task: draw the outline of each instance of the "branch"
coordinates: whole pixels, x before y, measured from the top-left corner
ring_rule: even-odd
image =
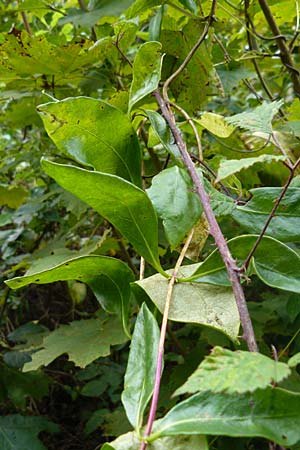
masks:
[[[26,13],[23,11],[22,10],[21,14],[24,26],[27,32],[30,36],[32,36],[32,32],[28,21]]]
[[[292,57],[289,49],[287,45],[284,37],[282,37],[280,30],[276,22],[269,6],[267,0],[258,0],[266,20],[273,34],[276,38],[277,45],[280,52],[280,57],[283,64],[287,69],[290,74],[293,85],[294,91],[296,96],[300,97],[300,83],[299,72],[296,68]]]
[[[159,345],[158,349],[157,362],[154,387],[150,410],[149,414],[145,433],[144,438],[146,438],[150,435],[155,418],[157,407],[160,388],[161,377],[162,371],[164,350],[164,346],[168,321],[169,312],[174,286],[177,278],[178,272],[182,263],[191,241],[194,233],[194,229],[192,229],[179,256],[171,278],[170,277],[168,288],[164,310],[162,323],[161,328]],[[147,442],[143,441],[140,446],[140,450],[145,450],[147,447]]]
[[[295,171],[300,163],[300,157],[297,162],[292,166],[287,165],[290,171],[289,176],[283,188],[281,193],[275,202],[270,214],[255,243],[249,254],[246,259],[240,271],[246,271],[255,252],[262,239],[265,234],[268,227],[271,221],[274,217],[277,210],[294,176]]]
[[[214,214],[210,203],[210,199],[199,177],[179,130],[176,125],[173,113],[168,107],[166,102],[162,97],[158,90],[154,94],[160,107],[161,111],[169,126],[174,137],[176,143],[180,151],[182,159],[191,177],[202,205],[205,214],[210,227],[210,232],[214,239],[224,263],[230,280],[238,309],[244,334],[243,336],[248,346],[249,350],[254,352],[258,351],[252,324],[240,280],[239,270],[228,248],[227,243]]]
[[[202,34],[199,39],[194,46],[190,51],[187,56],[183,62],[179,67],[165,82],[163,88],[163,97],[168,103],[168,97],[167,92],[170,84],[184,69],[188,64],[199,47],[206,37],[208,33],[210,27],[214,20],[214,16],[217,3],[217,0],[212,0],[212,4],[211,9]]]

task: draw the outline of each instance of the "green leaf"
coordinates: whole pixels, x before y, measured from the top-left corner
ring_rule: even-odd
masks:
[[[132,184],[116,176],[86,170],[71,166],[54,163],[46,160],[42,160],[42,166],[46,173],[64,188],[68,190],[95,209],[100,214],[106,219],[112,223],[134,247],[138,253],[142,256],[159,271],[162,272],[158,256],[158,241],[157,218],[151,202],[146,193]]]
[[[150,440],[169,435],[186,434],[202,434],[221,435],[239,437],[263,437],[286,447],[300,442],[300,395],[277,388],[270,388],[263,390],[258,390],[253,393],[247,393],[239,395],[215,394],[208,392],[197,394],[175,406],[164,418],[157,422]]]
[[[237,160],[222,160],[219,167],[217,175],[217,181],[222,180],[236,173],[246,169],[256,164],[264,164],[274,162],[283,161],[287,158],[281,155],[274,155],[264,154],[257,157],[246,158]]]
[[[126,341],[126,337],[122,329],[119,319],[115,316],[104,316],[104,314],[100,317],[86,320],[74,321],[67,325],[61,325],[47,336],[43,339],[42,349],[31,355],[32,361],[24,365],[23,371],[26,372],[36,370],[42,366],[46,366],[58,357],[65,353],[69,354],[69,360],[74,362],[78,366],[82,368],[86,366],[96,359],[102,356],[106,356],[110,354],[110,346],[120,344]]]
[[[222,138],[226,138],[230,136],[234,130],[233,126],[228,124],[223,116],[214,113],[208,112],[204,112],[200,119],[194,119],[195,122],[203,127],[213,134]]]
[[[172,82],[170,86],[170,90],[174,96],[177,103],[189,113],[193,114],[202,109],[202,105],[207,103],[207,97],[216,93],[215,78],[215,71],[212,60],[211,51],[211,36],[209,35],[197,50],[193,57],[186,67]],[[162,51],[166,54],[164,58],[163,71],[167,76],[174,72],[183,62],[193,46],[195,45],[203,31],[204,24],[195,19],[191,19],[184,27],[178,30],[163,29],[161,33]]]
[[[278,383],[288,376],[291,372],[288,365],[284,363],[275,361],[262,354],[258,353],[243,351],[232,351],[219,347],[215,347],[210,354],[202,361],[197,369],[188,379],[183,386],[176,390],[175,395],[190,393],[194,393],[208,390],[216,393],[221,392],[232,394],[237,393],[252,392],[258,389],[262,389],[269,385],[273,382]]]
[[[0,417],[0,446],[1,450],[46,450],[46,448],[38,438],[38,434],[42,431],[46,431],[52,433],[58,432],[58,426],[42,417],[24,417],[20,415],[8,415]]]
[[[173,290],[173,294],[168,319],[181,322],[196,323],[217,329],[225,334],[233,340],[237,340],[239,329],[239,315],[234,297],[231,289],[202,284],[188,283],[176,283]],[[147,294],[161,312],[163,312],[168,286],[168,281],[158,273],[141,281],[136,282]],[[198,264],[180,267],[179,277],[189,277],[195,270]],[[172,275],[172,270],[166,272]]]
[[[15,209],[22,205],[28,195],[28,192],[22,187],[14,186],[8,187],[1,185],[0,186],[0,206],[6,205],[10,208]]]
[[[176,248],[182,241],[186,235],[200,218],[202,211],[202,206],[197,195],[193,190],[193,184],[191,179],[185,170],[174,165],[173,167],[162,171],[153,178],[151,188],[147,192],[154,206],[158,216],[162,219],[167,238],[172,248]]]
[[[283,100],[273,101],[275,102],[269,103],[265,102],[251,111],[237,114],[226,119],[228,123],[242,128],[248,131],[265,133],[270,134],[273,132],[272,125],[272,120],[279,110],[283,104]]]
[[[288,365],[291,367],[296,367],[299,363],[300,365],[300,353],[297,353],[291,357],[288,361]]]
[[[152,42],[147,42],[139,47],[133,66],[133,79],[130,90],[129,99],[129,104],[128,108],[130,112],[134,105],[146,96],[154,91],[158,86],[161,76],[162,57],[161,52],[161,43],[154,41]]]
[[[155,111],[145,110],[145,111],[149,118],[150,122],[157,137],[166,150],[174,157],[178,165],[183,165],[180,152],[177,146],[174,142],[174,139],[170,129],[167,124],[164,118],[160,114]]]
[[[192,13],[196,14],[197,12],[197,6],[194,0],[179,0],[182,5],[187,9],[191,11]]]
[[[260,188],[250,190],[252,197],[244,206],[239,206],[233,211],[232,216],[244,229],[251,233],[259,233],[265,224],[277,198],[281,195],[282,188],[272,187]],[[299,225],[300,215],[300,189],[290,187],[287,191],[282,199],[274,217],[266,230],[266,234],[282,241],[292,242],[300,240],[300,229]]]
[[[139,430],[142,425],[144,412],[147,405],[152,396],[154,386],[160,331],[156,320],[144,302],[137,318],[132,338],[127,368],[124,383],[124,390],[122,394],[122,402],[125,408],[127,416],[134,429]]]
[[[38,401],[48,394],[48,391],[50,380],[47,375],[41,372],[24,373],[1,364],[0,367],[0,381],[6,392],[8,397],[16,408],[20,408],[25,410],[28,398],[29,397],[34,400]]]
[[[67,156],[82,164],[101,172],[120,176],[140,186],[141,182],[141,157],[139,145],[136,134],[126,114],[105,102],[87,97],[75,97],[56,102],[47,103],[37,107],[47,132],[59,149]]]
[[[300,292],[300,258],[296,252],[286,245],[268,236],[264,236],[259,245],[252,259],[252,263],[248,275],[255,274],[266,284],[272,287],[293,292]],[[195,283],[210,283],[222,286],[230,286],[230,282],[223,262],[219,254],[218,250],[214,250],[198,268],[190,279]],[[229,248],[238,265],[242,265],[257,239],[257,235],[245,235],[231,239],[228,243]]]
[[[152,450],[209,450],[207,442],[205,436],[177,436],[175,437],[165,437],[154,441],[148,444],[147,449]],[[103,446],[100,450],[111,450],[109,449],[118,450],[140,450],[141,442],[135,432],[129,432],[119,437],[111,443],[111,446],[107,447]]]
[[[6,281],[6,284],[13,289],[17,289],[32,283],[41,284],[45,284],[63,280],[78,280],[89,285],[103,308],[110,313],[118,313],[122,318],[124,329],[127,333],[128,306],[130,295],[130,287],[129,283],[133,281],[134,277],[128,266],[120,260],[104,256],[94,255],[77,257],[65,259],[61,262],[57,263],[55,255],[53,255],[36,261],[23,277],[17,277]]]
[[[131,18],[135,17],[147,10],[153,7],[161,5],[161,1],[155,0],[137,0],[133,2],[133,3],[130,7],[126,12],[126,17]]]

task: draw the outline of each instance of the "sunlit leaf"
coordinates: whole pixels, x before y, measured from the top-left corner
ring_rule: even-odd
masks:
[[[246,158],[237,160],[229,159],[231,160],[225,160],[221,161],[218,171],[217,176],[217,181],[219,181],[245,169],[247,169],[252,166],[256,164],[264,164],[274,162],[283,161],[287,158],[281,155],[273,155],[265,154],[257,157]]]
[[[222,138],[226,138],[230,136],[234,130],[233,126],[228,124],[223,116],[210,112],[206,112],[202,114],[201,119],[194,119],[196,123],[200,124],[203,127],[213,134]]]

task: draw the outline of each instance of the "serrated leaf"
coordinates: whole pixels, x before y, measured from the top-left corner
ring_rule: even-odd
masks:
[[[85,320],[74,321],[67,325],[61,325],[47,336],[43,339],[42,349],[31,355],[32,361],[24,365],[23,371],[27,372],[32,370],[36,370],[42,366],[46,366],[58,357],[65,353],[69,355],[69,360],[74,362],[78,366],[83,368],[96,359],[110,354],[110,346],[120,344],[127,340],[119,320],[116,316],[106,316],[102,315],[102,317]]]
[[[162,219],[167,239],[173,248],[180,244],[186,235],[199,219],[202,212],[202,206],[197,195],[193,190],[193,184],[191,179],[184,169],[182,169],[177,166],[173,167],[162,171],[153,178],[151,188],[147,192],[154,206],[159,217]]]
[[[150,440],[165,436],[183,434],[196,434],[221,435],[237,437],[263,437],[285,447],[289,447],[300,442],[300,395],[278,388],[267,388],[263,390],[258,390],[253,393],[246,393],[239,395],[215,394],[210,391],[197,394],[178,404],[162,419],[156,422]]]
[[[194,119],[195,122],[199,124],[213,134],[217,136],[222,138],[226,138],[230,136],[234,130],[234,127],[226,122],[225,118],[221,115],[209,112],[204,112],[200,119]]]
[[[103,308],[110,313],[118,313],[122,318],[124,330],[127,330],[128,306],[130,295],[130,287],[129,283],[133,281],[134,277],[128,266],[120,260],[104,256],[94,255],[75,257],[56,263],[56,259],[53,261],[51,256],[36,261],[23,277],[16,277],[5,282],[11,289],[17,289],[32,283],[41,284],[45,284],[65,280],[79,280],[89,285]]]
[[[277,198],[281,195],[282,188],[272,187],[266,188],[258,188],[250,190],[252,197],[244,206],[238,206],[232,213],[232,217],[246,230],[251,233],[259,233],[265,224]],[[266,231],[266,234],[282,241],[292,242],[300,240],[300,229],[299,225],[300,215],[300,189],[296,187],[290,187],[285,194],[275,214]]]
[[[266,284],[272,287],[293,292],[300,292],[300,257],[295,251],[286,245],[268,236],[264,236],[254,254],[248,275],[255,274]],[[203,263],[200,264],[194,274],[188,279],[196,283],[210,283],[222,286],[230,286],[230,282],[223,262],[219,254],[218,250],[214,250]],[[257,239],[257,235],[245,235],[231,239],[228,243],[229,248],[238,265],[242,265]]]
[[[138,431],[142,425],[144,412],[153,392],[156,368],[160,331],[156,320],[144,302],[141,308],[137,318],[132,338],[128,362],[124,382],[124,390],[122,394],[122,401],[128,418],[133,427]]]
[[[153,129],[156,135],[160,142],[164,147],[175,159],[179,165],[183,165],[180,152],[177,146],[174,142],[173,136],[164,118],[160,114],[155,111],[145,110],[145,111],[148,116]]]
[[[258,389],[263,389],[273,382],[278,383],[288,376],[291,371],[287,364],[273,360],[262,354],[253,352],[241,351],[233,351],[220,347],[215,347],[210,354],[202,361],[197,369],[188,379],[183,386],[176,390],[175,395],[190,393],[194,393],[208,390],[216,393],[221,392],[232,394],[237,393],[252,392]]]
[[[117,175],[140,186],[141,182],[141,154],[136,134],[127,115],[106,102],[86,97],[74,97],[59,101],[39,105],[38,110],[43,121],[46,131],[60,150],[69,157],[82,164],[101,172]]]
[[[249,131],[256,132],[260,132],[264,133],[271,134],[273,130],[272,127],[272,120],[279,110],[283,104],[283,100],[279,100],[271,103],[264,102],[263,104],[257,107],[253,111],[245,112],[226,118],[227,123],[240,127]]]
[[[286,158],[282,155],[273,155],[265,154],[257,157],[245,158],[237,160],[225,160],[221,161],[217,174],[217,178],[216,182],[224,179],[236,173],[246,169],[256,164],[264,164],[273,162],[284,161]]]
[[[159,261],[158,254],[158,241],[157,218],[151,202],[146,193],[132,184],[116,176],[86,170],[71,166],[54,163],[46,160],[42,160],[42,166],[46,173],[64,188],[68,190],[92,207],[100,214],[114,225],[128,241],[132,243],[138,253],[142,256],[159,271],[162,271]]]
[[[239,330],[239,315],[234,297],[231,289],[202,284],[188,283],[175,283],[168,319],[176,321],[191,323],[196,323],[214,328],[224,333],[231,339],[236,342]],[[168,286],[168,280],[163,277],[158,273],[141,281],[136,282],[147,294],[161,312],[163,313]],[[196,270],[197,264],[181,267],[178,276],[181,278],[188,277]],[[172,270],[166,272],[172,275]]]
[[[42,431],[47,431],[51,433],[59,432],[57,425],[42,417],[24,417],[20,415],[9,415],[0,417],[0,446],[1,450],[46,450],[46,448],[38,438],[38,434]]]
[[[156,89],[157,89],[161,76],[162,57],[161,52],[161,43],[155,41],[151,42],[147,42],[140,46],[136,55],[133,65],[133,80],[130,89],[128,110],[131,111],[134,105]]]
[[[174,437],[165,437],[157,440],[148,444],[147,447],[150,450],[181,450],[185,449],[192,450],[209,450],[207,442],[205,436],[178,436]],[[135,432],[129,432],[119,437],[110,444],[106,449],[105,444],[100,450],[110,450],[110,449],[117,450],[140,450],[141,442]]]

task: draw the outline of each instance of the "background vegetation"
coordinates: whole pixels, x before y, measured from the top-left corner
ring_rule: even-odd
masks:
[[[299,7],[298,0],[165,0],[92,0],[88,1],[2,0],[0,7],[0,170],[0,233],[2,281],[0,288],[1,352],[0,369],[0,449],[5,450],[70,450],[179,449],[300,449],[300,343],[300,189],[299,166],[300,108]],[[166,327],[164,366],[160,387],[155,376],[161,324]],[[234,257],[226,265],[237,278],[231,283],[215,244],[224,236]],[[252,322],[235,304],[241,280]],[[207,222],[207,204],[211,207],[223,234]],[[153,391],[158,394],[158,403],[152,402],[152,420],[148,415]],[[209,195],[200,203],[198,182]],[[168,272],[182,254],[177,273]],[[185,142],[193,164],[184,161]],[[166,297],[172,304],[162,320]],[[143,442],[145,427],[150,444]]]

